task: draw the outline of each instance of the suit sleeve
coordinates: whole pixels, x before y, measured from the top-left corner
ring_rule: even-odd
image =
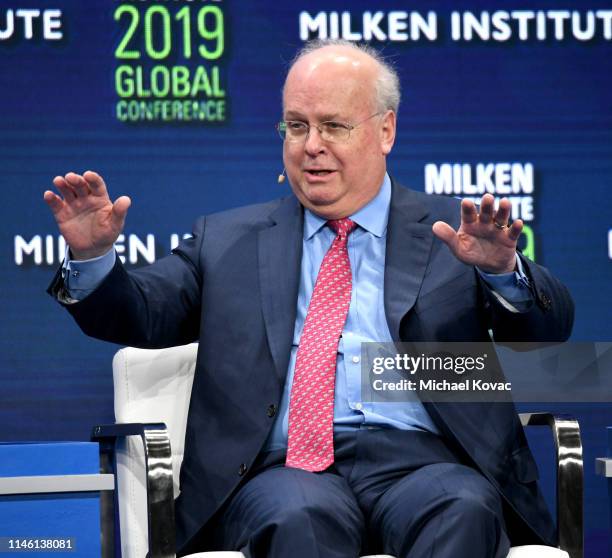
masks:
[[[194,227],[193,237],[184,241],[168,256],[148,266],[128,272],[117,258],[116,264],[100,285],[89,295],[81,301],[65,304],[62,300],[63,281],[59,271],[47,291],[64,305],[84,332],[90,336],[115,343],[145,348],[159,348],[190,343],[198,339],[201,308],[201,292],[203,281],[203,272],[201,264],[201,253],[205,230],[205,218],[201,218]]]
[[[484,281],[480,281],[485,296],[485,305],[489,312],[490,325],[496,342],[561,342],[567,340],[571,334],[574,318],[574,304],[567,288],[546,269],[525,258],[520,256],[525,271],[529,280],[533,295],[532,300],[522,312],[514,312],[505,307],[496,297]]]

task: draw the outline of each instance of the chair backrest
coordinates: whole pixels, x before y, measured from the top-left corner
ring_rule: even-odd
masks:
[[[179,472],[183,458],[186,424],[198,345],[193,344],[160,350],[150,350],[127,347],[117,352],[113,360],[114,395],[115,417],[118,423],[164,422],[168,426],[173,459],[174,496],[179,496]],[[138,437],[132,436],[117,443],[117,483],[119,494],[119,509],[122,558],[141,558],[147,554],[148,547],[147,536],[146,487],[143,443]]]

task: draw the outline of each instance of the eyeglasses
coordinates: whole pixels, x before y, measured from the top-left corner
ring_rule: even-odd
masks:
[[[279,122],[276,126],[279,135],[283,141],[287,141],[292,143],[305,142],[309,134],[312,127],[317,129],[322,140],[327,142],[336,143],[340,143],[347,142],[350,138],[351,131],[370,119],[383,114],[381,111],[370,116],[355,124],[333,121],[326,121],[319,124],[309,124],[302,121],[288,120]]]

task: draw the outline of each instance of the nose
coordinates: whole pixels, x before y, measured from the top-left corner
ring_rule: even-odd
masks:
[[[314,156],[321,153],[325,151],[325,143],[322,139],[319,129],[315,126],[310,126],[309,131],[304,144],[304,148],[305,152],[309,155]]]

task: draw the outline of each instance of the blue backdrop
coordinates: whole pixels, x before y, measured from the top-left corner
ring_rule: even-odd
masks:
[[[289,190],[275,181],[282,168],[281,143],[273,126],[281,116],[281,89],[288,62],[307,38],[332,36],[370,40],[399,69],[403,87],[397,143],[388,161],[391,174],[413,189],[479,197],[484,190],[512,196],[515,212],[529,226],[522,242],[526,253],[554,271],[569,287],[577,306],[574,340],[611,340],[612,250],[612,95],[612,6],[609,2],[443,1],[352,1],[280,3],[262,0],[222,1],[32,1],[26,4],[8,1],[0,6],[0,127],[1,247],[0,440],[86,440],[92,424],[112,421],[112,382],[109,363],[116,347],[86,338],[44,291],[62,256],[62,243],[41,195],[56,174],[93,169],[103,174],[113,197],[128,193],[134,200],[120,247],[128,265],[141,265],[170,251],[174,235],[187,234],[197,215],[277,197]],[[594,457],[605,454],[605,426],[612,422],[609,405],[558,405],[577,414],[583,423],[587,480],[587,549],[591,556],[605,556],[608,521],[603,480],[592,475]],[[553,478],[543,469],[544,483],[550,485]]]

